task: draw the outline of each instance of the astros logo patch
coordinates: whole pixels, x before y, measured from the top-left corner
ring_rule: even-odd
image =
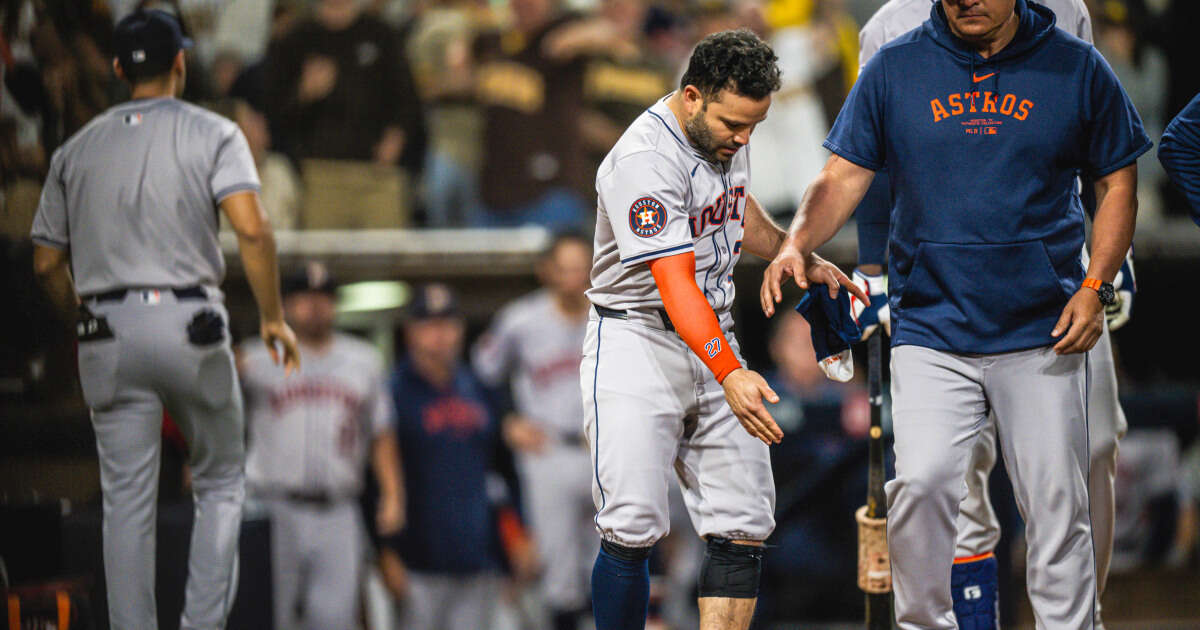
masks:
[[[630,208],[629,221],[631,230],[637,235],[644,238],[652,237],[660,233],[665,227],[667,220],[666,208],[653,197],[643,197],[636,200]]]

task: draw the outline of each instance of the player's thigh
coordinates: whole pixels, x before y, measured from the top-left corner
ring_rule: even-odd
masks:
[[[308,513],[307,509],[290,504],[284,500],[272,499],[265,502],[270,517],[271,543],[272,590],[276,628],[295,627],[297,606],[299,602],[299,587],[302,582],[305,548],[303,534],[306,529],[304,522]]]
[[[454,597],[455,601],[448,614],[445,630],[473,630],[491,627],[499,592],[499,579],[490,573],[483,573],[478,575],[463,577],[456,580]]]
[[[614,318],[590,320],[581,367],[581,382],[585,415],[585,431],[592,463],[593,500],[598,511],[596,524],[606,538],[630,546],[649,546],[667,532],[667,487],[683,427],[683,417],[690,399],[695,400],[695,387],[687,357],[687,351],[676,335]]]
[[[891,368],[892,415],[895,440],[896,476],[888,485],[889,502],[894,500],[894,493],[902,488],[915,492],[915,498],[936,494],[953,498],[955,505],[967,494],[964,481],[976,440],[987,422],[988,404],[982,386],[982,365],[978,359],[910,345],[893,348]]]
[[[956,558],[969,557],[993,551],[999,540],[1000,527],[991,502],[989,491],[989,479],[997,457],[996,426],[990,417],[989,421],[981,431],[973,449],[965,479],[968,492],[960,503],[957,524]]]
[[[765,540],[774,529],[775,490],[768,446],[747,433],[729,408],[720,385],[710,378],[705,381],[694,425],[690,423],[679,451],[675,469],[687,510],[697,533],[702,536],[712,535],[739,540]]]
[[[183,301],[173,306],[170,317],[160,322],[161,334],[176,345],[172,352],[159,355],[161,374],[160,388],[165,392],[167,406],[188,443],[193,474],[198,478],[236,476],[244,465],[245,449],[243,407],[228,331],[224,331],[222,340],[206,344],[198,344],[188,339],[187,328],[194,315],[203,310],[213,310],[226,322],[228,318],[221,304]]]
[[[1103,473],[1110,473],[1114,470],[1118,440],[1127,432],[1127,422],[1120,404],[1111,337],[1106,325],[1100,339],[1087,356],[1090,379],[1087,392],[1089,445],[1093,468]]]
[[[1058,355],[1049,347],[1002,355],[988,375],[987,393],[995,412],[1001,449],[1022,510],[1036,509],[1056,483],[1060,489],[1073,488],[1075,497],[1086,500],[1086,472],[1088,463],[1086,383],[1087,379],[1086,354]]]
[[[305,597],[306,625],[313,630],[349,630],[354,627],[357,619],[360,587],[363,575],[364,543],[364,532],[356,502],[343,502],[320,513],[318,526],[311,534],[312,561]]]
[[[403,608],[401,629],[406,630],[445,630],[445,622],[450,608],[456,605],[452,578],[415,571],[408,571],[408,591]]]

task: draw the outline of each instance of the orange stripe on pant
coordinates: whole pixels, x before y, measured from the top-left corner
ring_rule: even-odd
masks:
[[[954,565],[969,563],[984,560],[994,556],[994,552],[987,552],[981,554],[965,557],[955,558],[953,562]]]

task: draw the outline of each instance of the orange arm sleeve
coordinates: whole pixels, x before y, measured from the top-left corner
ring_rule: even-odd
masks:
[[[731,371],[742,367],[726,340],[716,315],[695,281],[695,256],[693,251],[682,254],[654,259],[648,263],[667,312],[679,335],[687,345],[705,364],[713,373],[720,384]]]

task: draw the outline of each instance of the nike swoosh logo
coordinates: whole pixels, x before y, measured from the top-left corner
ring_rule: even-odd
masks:
[[[995,72],[982,76],[983,77],[973,75],[973,82],[978,83],[987,79],[994,76]]]

